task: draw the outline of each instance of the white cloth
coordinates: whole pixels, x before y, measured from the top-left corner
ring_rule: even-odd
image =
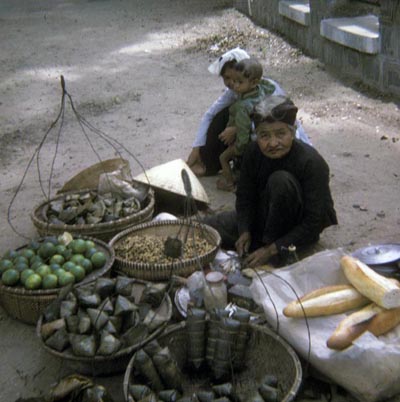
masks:
[[[192,145],[193,148],[198,147],[204,146],[206,144],[207,132],[210,125],[213,119],[219,112],[225,108],[230,106],[238,99],[238,95],[233,91],[227,88],[226,88],[223,93],[211,106],[203,116],[200,123],[195,139]],[[312,145],[299,120],[296,120],[296,124],[297,128],[296,133],[296,137],[306,143]],[[263,78],[268,81],[273,85],[274,85],[275,89],[272,95],[279,95],[286,96],[285,92],[276,81],[268,78]]]
[[[239,62],[245,59],[249,59],[250,57],[247,52],[242,49],[238,47],[228,51],[221,56],[211,64],[208,68],[209,72],[216,75],[221,75],[221,71],[223,67],[226,63],[230,61],[235,60]]]
[[[254,279],[250,288],[255,302],[263,307],[266,320],[305,360],[309,359],[310,363],[323,374],[346,389],[360,401],[369,402],[382,401],[400,392],[399,370],[400,366],[400,341],[399,328],[391,331],[387,334],[376,338],[372,333],[366,332],[355,341],[351,347],[341,351],[332,350],[327,347],[326,342],[340,322],[350,313],[323,316],[305,319],[284,317],[282,309],[293,300],[313,290],[327,286],[349,283],[340,266],[340,259],[345,253],[340,249],[322,251],[287,267],[276,269],[269,273],[264,273]]]

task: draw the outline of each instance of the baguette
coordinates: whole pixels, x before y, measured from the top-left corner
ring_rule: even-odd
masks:
[[[358,308],[363,306],[370,302],[366,297],[356,290],[353,286],[345,284],[346,285],[336,285],[323,287],[310,292],[302,296],[299,300],[295,300],[290,303],[283,309],[283,313],[286,317],[297,318],[310,317],[323,316],[342,313],[352,309]]]
[[[375,316],[374,316],[369,325],[367,329],[369,331],[376,336],[383,335],[393,329],[400,324],[400,308],[393,309],[388,310],[384,309]]]
[[[400,308],[391,309],[387,310],[373,303],[350,315],[341,321],[330,338],[327,340],[327,346],[332,349],[342,350],[350,346],[354,340],[361,336],[364,332],[368,331],[377,336],[383,335],[393,329],[400,324]]]
[[[327,347],[331,349],[340,350],[346,349],[347,347],[351,346],[352,342],[364,333],[367,329],[374,316],[383,310],[373,302],[362,309],[351,314],[342,320],[327,341]]]
[[[362,294],[380,306],[386,309],[390,309],[400,307],[400,286],[399,282],[385,277],[377,273],[368,266],[357,259],[350,256],[343,256],[340,261],[340,263],[345,275],[351,284]]]

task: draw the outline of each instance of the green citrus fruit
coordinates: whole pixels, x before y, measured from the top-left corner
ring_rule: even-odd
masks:
[[[88,248],[86,252],[85,253],[85,257],[90,259],[92,255],[96,253],[97,252],[98,252],[97,248],[93,247],[89,249]]]
[[[75,278],[75,282],[80,282],[86,276],[86,272],[84,268],[78,265],[75,265],[75,267],[71,268],[70,273],[72,273]]]
[[[56,253],[56,247],[52,242],[48,241],[41,245],[38,251],[38,255],[42,257],[45,260],[49,259],[52,256]]]
[[[14,267],[14,265],[12,261],[8,259],[3,259],[1,260],[0,261],[0,273],[4,272],[5,271]]]
[[[74,254],[70,259],[69,261],[73,262],[75,264],[79,265],[81,264],[79,263],[85,259],[84,255],[80,254]]]
[[[40,247],[40,242],[33,240],[32,240],[29,245],[29,246],[32,250],[37,251]]]
[[[58,278],[59,284],[60,286],[64,286],[75,283],[75,279],[74,275],[70,272],[66,272],[62,274],[60,274],[59,273]]]
[[[76,239],[72,241],[69,246],[75,255],[76,254],[84,254],[86,250],[86,241],[82,239]]]
[[[62,266],[62,268],[66,271],[70,271],[70,269],[74,267],[76,264],[71,261],[69,261],[65,262]]]
[[[56,271],[62,268],[61,267],[59,264],[52,263],[54,264],[50,264],[51,271],[54,273]]]
[[[49,263],[50,265],[53,264],[63,265],[65,261],[65,259],[62,255],[58,254],[54,254],[50,259]]]
[[[88,250],[92,248],[96,248],[96,245],[94,241],[90,240],[86,240],[86,250]]]
[[[65,257],[64,253],[65,254],[67,250],[67,247],[66,246],[62,244],[58,244],[56,247],[56,254],[62,255],[65,259]]]
[[[33,273],[26,278],[25,281],[24,285],[26,289],[31,290],[35,290],[40,288],[42,283],[42,278],[39,274],[35,273]]]
[[[26,249],[21,250],[20,255],[28,259],[29,262],[36,254],[35,251],[29,248],[24,248]]]
[[[15,265],[15,269],[19,272],[21,272],[29,268],[29,265],[25,263],[21,262]]]
[[[46,264],[42,264],[36,269],[36,273],[40,275],[43,279],[46,275],[48,275],[52,273],[50,266]]]
[[[34,263],[30,265],[30,268],[36,271],[37,268],[42,265],[45,264],[43,261],[35,261]]]
[[[58,287],[58,277],[54,274],[49,274],[42,279],[42,285],[43,289],[53,289]]]
[[[13,262],[14,262],[14,265],[16,265],[20,263],[26,263],[24,264],[29,265],[29,260],[25,257],[21,255],[19,255],[19,256],[15,258]]]
[[[90,273],[93,269],[93,265],[90,259],[86,258],[84,259],[83,259],[79,265],[83,267],[85,270],[86,274]]]
[[[11,268],[3,272],[1,279],[4,285],[9,286],[13,286],[17,284],[19,280],[20,276],[19,272],[15,269]]]
[[[67,272],[68,271],[66,271],[62,268],[59,269],[55,271],[53,271],[53,272],[58,278]]]
[[[92,263],[94,268],[96,269],[100,268],[104,265],[106,261],[106,257],[104,253],[99,251],[92,255],[90,259]]]
[[[32,269],[28,268],[20,273],[20,280],[23,285],[25,285],[25,282],[27,278],[31,275],[35,273],[36,272]]]
[[[19,256],[19,253],[15,250],[9,250],[4,254],[3,258],[6,259],[12,260],[18,256]]]
[[[42,256],[41,258],[39,255],[34,255],[29,261],[30,265],[32,265],[36,262],[43,262]]]

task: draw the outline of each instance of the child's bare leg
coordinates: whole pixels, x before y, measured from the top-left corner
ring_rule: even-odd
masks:
[[[235,183],[232,172],[230,167],[229,162],[232,158],[234,154],[234,148],[229,146],[220,156],[220,161],[222,169],[223,180],[217,180],[217,188],[221,190],[228,191],[233,191]]]

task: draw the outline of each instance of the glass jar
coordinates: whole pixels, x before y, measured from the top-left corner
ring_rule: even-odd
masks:
[[[227,304],[227,289],[226,285],[224,281],[224,275],[220,272],[214,271],[208,273],[205,278],[204,291],[204,303],[206,310],[210,311],[215,308],[225,308]]]

